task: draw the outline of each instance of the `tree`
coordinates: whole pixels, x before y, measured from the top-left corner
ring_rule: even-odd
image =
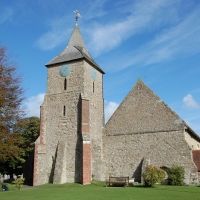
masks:
[[[38,137],[39,136],[40,128],[40,120],[38,117],[34,116],[30,117],[24,118],[18,121],[15,125],[13,129],[13,132],[20,134],[22,142],[21,147],[23,150],[23,156],[25,159],[29,156],[30,152],[32,152],[34,148],[34,143]]]
[[[22,173],[22,169],[24,164],[31,153],[33,152],[34,148],[34,143],[38,137],[39,136],[40,128],[40,120],[38,117],[32,116],[34,117],[30,117],[24,118],[20,120],[14,125],[13,130],[14,133],[20,135],[20,138],[21,142],[19,145],[22,151],[21,152],[15,159],[14,161],[9,161],[9,169],[8,167],[6,168],[7,170],[15,172],[17,174],[18,174]]]
[[[16,72],[16,68],[13,62],[10,62],[7,55],[6,56],[6,51],[5,47],[0,46],[0,162],[5,162],[11,160],[15,160],[16,157],[22,153],[22,149],[18,146],[22,143],[21,137],[17,133],[13,133],[13,127],[16,122],[22,117],[24,113],[21,107],[22,102],[24,98],[23,97],[23,90],[20,85],[21,81],[21,77]]]
[[[0,163],[0,172],[11,174],[15,173],[16,174],[21,174],[22,172],[23,165],[29,156],[32,151],[33,153],[34,147],[34,143],[39,135],[40,127],[40,119],[37,117],[36,117],[32,116],[34,117],[29,117],[18,120],[14,126],[13,127],[13,134],[17,134],[20,141],[20,143],[18,143],[18,146],[21,150],[20,154],[19,154],[13,159],[3,163]]]
[[[160,183],[164,181],[166,174],[165,176],[165,171],[158,167],[150,165],[147,165],[146,168],[145,172],[142,175],[144,179],[145,183],[146,186],[151,187],[156,183]]]

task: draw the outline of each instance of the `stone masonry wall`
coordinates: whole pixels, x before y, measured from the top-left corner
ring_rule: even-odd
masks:
[[[129,93],[117,109],[106,125],[104,130],[103,143],[104,151],[103,151],[105,167],[105,179],[111,174],[117,176],[127,176],[134,177],[136,181],[140,181],[143,162],[143,158],[149,160],[150,164],[162,167],[169,167],[173,164],[178,164],[184,166],[186,173],[186,181],[189,182],[190,177],[190,173],[194,170],[195,166],[192,160],[192,153],[191,149],[185,140],[184,129],[184,124],[180,117],[175,113],[156,95],[139,79],[134,88]]]
[[[102,84],[102,74],[96,70],[96,77],[94,81],[91,75],[92,66],[84,60],[80,60],[66,63],[70,66],[70,74],[66,77],[67,81],[67,87],[65,91],[64,84],[65,78],[60,76],[59,71],[62,65],[56,65],[48,68],[47,92],[42,107],[44,110],[44,133],[42,137],[45,139],[45,154],[37,154],[37,160],[39,172],[37,177],[41,180],[37,180],[38,184],[42,184],[50,182],[60,183],[61,182],[82,182],[82,151],[83,149],[81,127],[81,99],[85,99],[89,101],[89,120],[91,144],[91,153],[92,161],[91,163],[92,171],[98,179],[102,173],[96,168],[101,168],[101,148],[102,133],[103,111]],[[38,145],[41,146],[41,141],[38,141]],[[64,145],[59,141],[64,141]],[[62,180],[61,180],[57,177],[62,177]],[[64,113],[64,106],[65,108],[65,116]]]
[[[79,62],[71,62],[70,64],[71,70],[69,75],[67,78],[67,88],[68,89],[64,90],[64,78],[60,76],[59,71],[62,65],[59,65],[49,68],[48,71],[47,93],[44,100],[43,106],[45,111],[44,118],[44,122],[45,126],[44,133],[46,140],[46,155],[45,160],[41,154],[38,158],[40,164],[39,168],[41,171],[38,176],[41,179],[40,184],[44,183],[53,182],[54,172],[55,167],[58,175],[58,171],[63,171],[63,175],[65,174],[66,178],[63,178],[69,182],[81,182],[81,163],[79,160],[79,154],[81,158],[81,147],[80,124],[79,120],[78,113],[80,109],[80,94],[82,89],[83,77],[83,62],[81,61]],[[62,140],[65,141],[66,149],[58,151],[63,155],[57,155],[57,150],[58,146]],[[66,108],[66,113],[63,117],[63,111],[64,105]],[[63,160],[56,159],[63,156]],[[60,180],[55,179],[57,183]],[[61,167],[59,170],[59,166]]]
[[[139,79],[134,87],[125,98],[113,115],[107,123],[106,126],[106,134],[111,135],[135,133],[154,132],[165,131],[178,130],[183,129],[183,123],[179,116],[170,109],[155,93],[151,90]]]
[[[40,111],[40,135],[37,139],[35,143],[34,154],[34,159],[33,178],[33,186],[43,184],[48,182],[48,178],[47,173],[48,167],[47,167],[49,163],[45,163],[47,160],[47,151],[46,146],[45,127],[45,122],[44,124],[45,118],[45,111],[44,106],[41,106]]]
[[[136,181],[141,182],[141,173],[142,169],[143,159],[144,158],[149,160],[149,164],[161,167],[171,167],[174,163],[185,167],[187,179],[189,178],[189,175],[194,166],[191,157],[191,151],[184,139],[184,137],[181,131],[174,131],[172,132],[143,133],[126,135],[108,136],[104,135],[103,140],[104,148],[105,174],[105,178],[107,178],[111,175],[116,176],[125,176],[134,177]]]
[[[85,82],[84,97],[88,97],[90,101],[90,129],[91,145],[92,169],[92,173],[93,179],[100,180],[102,180],[103,175],[102,164],[102,131],[104,115],[103,104],[103,90],[102,86],[103,82],[103,76],[100,72],[96,70],[96,78],[95,80],[92,78],[91,71],[93,67],[88,63],[86,61],[85,66],[85,75],[84,73]],[[93,84],[94,86],[94,91],[93,88]]]
[[[185,139],[189,145],[191,149],[195,150],[199,150],[200,148],[200,142],[195,139],[193,135],[192,137],[192,134],[189,134],[186,130],[185,132]]]

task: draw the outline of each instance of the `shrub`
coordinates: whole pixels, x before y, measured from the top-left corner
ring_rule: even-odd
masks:
[[[22,177],[15,179],[16,180],[11,182],[16,186],[14,187],[17,187],[20,191],[22,187],[25,180],[25,178],[20,178]]]
[[[145,172],[142,175],[142,176],[144,179],[145,185],[149,187],[151,187],[156,183],[160,183],[164,181],[166,174],[165,176],[165,171],[160,168],[155,166],[147,165]]]
[[[180,186],[185,185],[184,178],[185,171],[183,167],[181,166],[173,165],[172,167],[168,169],[168,181],[170,185],[178,185]]]

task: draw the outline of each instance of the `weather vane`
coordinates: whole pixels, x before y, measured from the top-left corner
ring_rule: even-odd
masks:
[[[75,10],[74,12],[76,16],[75,18],[76,20],[76,25],[78,25],[78,18],[81,17],[82,17],[78,11],[79,10]]]

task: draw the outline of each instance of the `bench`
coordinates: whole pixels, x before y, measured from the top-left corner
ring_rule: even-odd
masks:
[[[106,187],[109,186],[121,186],[121,185],[125,187],[128,186],[129,186],[129,177],[111,177],[111,175],[107,181],[106,179]]]

